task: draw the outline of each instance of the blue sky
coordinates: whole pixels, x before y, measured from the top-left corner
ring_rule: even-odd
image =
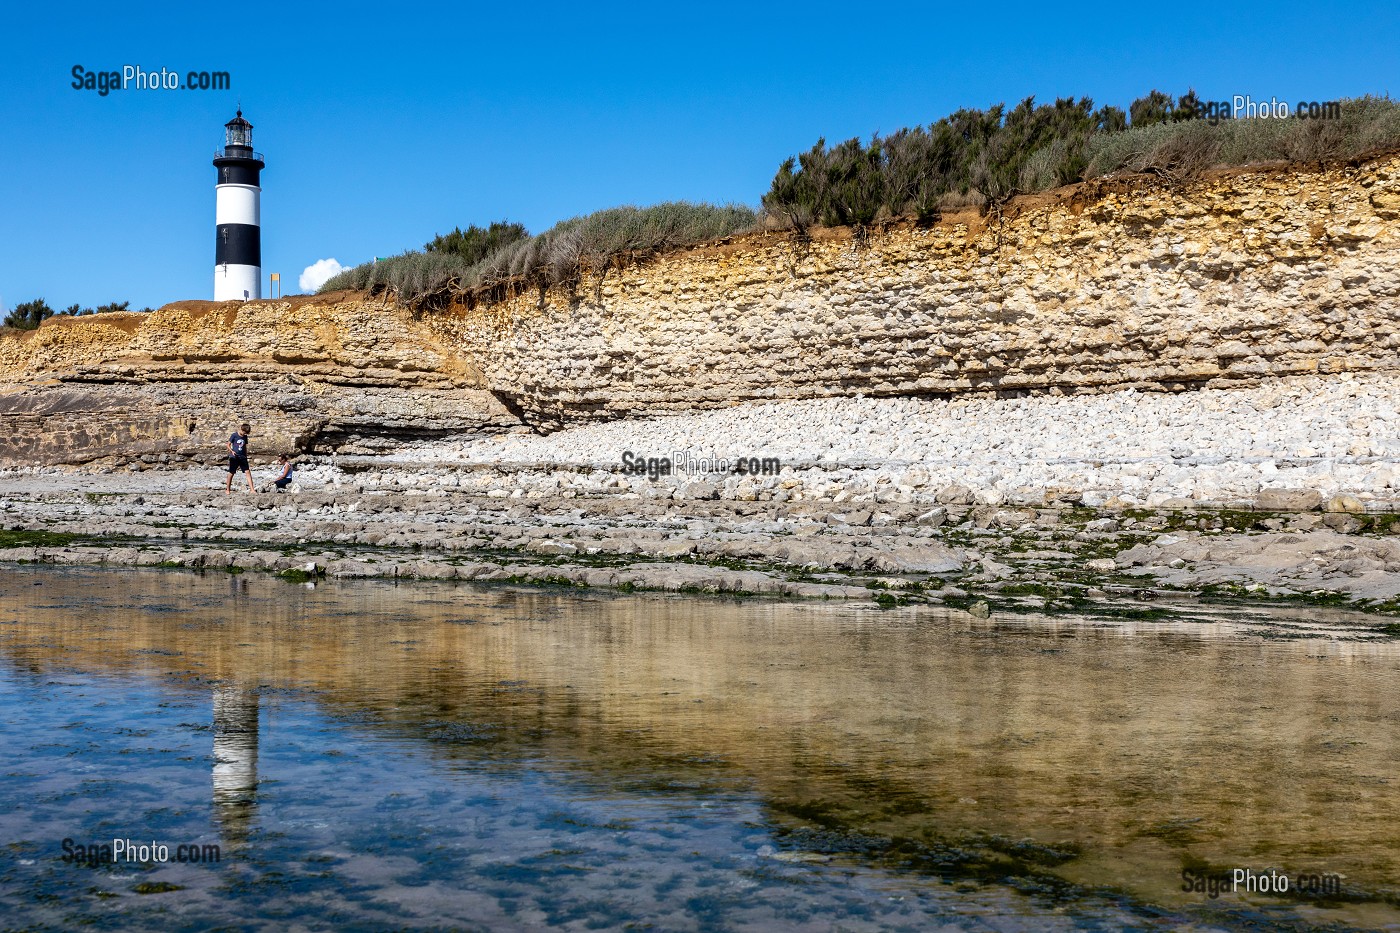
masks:
[[[510,218],[537,232],[564,218],[610,206],[684,199],[757,204],[779,162],[824,136],[831,141],[930,122],[959,107],[1076,95],[1124,107],[1154,86],[1175,94],[1192,85],[1207,100],[1243,93],[1293,101],[1400,92],[1400,5],[1391,0],[1334,7],[1303,3],[1126,5],[825,3],[584,4],[215,4],[10,4],[0,31],[0,298],[6,307],[40,295],[55,307],[130,299],[134,307],[212,296],[214,172],[210,159],[240,98],[266,160],[262,202],[264,272],[279,271],[289,294],[306,266],[326,257],[348,265],[415,247],[454,226]],[[229,71],[232,90],[91,92],[72,89],[71,69],[118,70],[127,63],[150,69]]]

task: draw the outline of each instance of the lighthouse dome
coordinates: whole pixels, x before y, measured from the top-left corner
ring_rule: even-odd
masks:
[[[241,109],[236,112],[235,118],[226,123],[226,145],[232,147],[234,146],[252,148],[252,133],[253,125],[242,116]]]

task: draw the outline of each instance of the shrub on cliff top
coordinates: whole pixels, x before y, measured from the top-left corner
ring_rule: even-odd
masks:
[[[129,301],[112,302],[96,307],[83,307],[76,303],[64,309],[56,311],[49,306],[44,299],[41,298],[18,304],[0,323],[0,327],[21,330],[32,330],[38,328],[42,322],[52,317],[79,316],[130,311]],[[143,308],[142,312],[149,312],[151,308]]]
[[[1340,101],[1340,114],[1334,119],[1225,119],[1213,127],[1203,120],[1160,124],[1091,137],[1086,152],[1089,162],[1084,176],[1090,178],[1119,171],[1148,172],[1183,178],[1213,166],[1235,166],[1279,160],[1299,162],[1354,158],[1371,152],[1400,146],[1400,104],[1387,98],[1367,97]]]
[[[745,206],[718,206],[680,202],[668,202],[644,208],[629,206],[613,208],[562,221],[538,236],[508,245],[486,257],[477,268],[474,286],[490,286],[515,281],[555,284],[570,280],[585,270],[600,271],[617,258],[633,259],[648,254],[716,240],[753,226],[757,218],[755,212]]]
[[[43,321],[52,316],[56,312],[40,297],[34,300],[21,303],[15,306],[4,319],[0,326],[22,330],[30,330],[38,328]]]
[[[1030,96],[1008,112],[1001,103],[986,110],[963,109],[928,126],[902,129],[885,137],[873,137],[867,145],[854,138],[828,149],[824,140],[781,165],[763,202],[766,213],[781,223],[801,230],[809,225],[857,225],[904,216],[927,219],[956,205],[981,204],[1031,187],[1035,190],[1077,180],[1087,165],[1083,147],[1094,131],[1123,125],[1123,111],[1108,106],[1095,111],[1089,98],[1063,98],[1039,107]]]
[[[502,237],[476,261],[468,260],[471,253],[445,249],[412,252],[351,268],[327,281],[320,292],[348,289],[393,291],[400,299],[414,304],[428,296],[508,285],[552,285],[575,280],[584,271],[601,272],[613,261],[716,240],[754,226],[757,214],[745,206],[718,206],[680,202],[669,202],[644,208],[630,206],[613,208],[566,220],[535,237]]]
[[[461,256],[452,252],[427,252],[409,251],[399,255],[362,264],[342,272],[328,280],[318,291],[325,292],[350,289],[374,292],[389,290],[410,301],[431,293],[462,284],[470,275],[473,265]]]
[[[1223,119],[1213,124],[1201,118],[1204,108],[1194,90],[1175,98],[1155,90],[1131,104],[1131,126],[1122,110],[1108,106],[1095,109],[1088,98],[1063,98],[1039,107],[1029,97],[1009,111],[999,104],[986,110],[963,109],[928,126],[902,130],[864,143],[854,138],[830,148],[820,139],[813,148],[781,164],[763,201],[765,213],[779,224],[800,230],[810,225],[859,225],[900,216],[927,219],[959,206],[997,202],[1019,192],[1036,192],[1116,171],[1149,172],[1180,180],[1213,166],[1233,166],[1273,160],[1310,161],[1353,158],[1369,152],[1400,146],[1400,105],[1387,98],[1368,97],[1342,101],[1337,119]]]
[[[436,236],[423,248],[429,252],[453,253],[460,256],[470,265],[474,265],[489,255],[515,242],[528,239],[530,235],[524,225],[505,221],[493,222],[486,229],[471,224],[466,231],[456,228],[449,234]]]

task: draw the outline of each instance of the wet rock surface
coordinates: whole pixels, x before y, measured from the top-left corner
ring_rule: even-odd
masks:
[[[519,473],[490,475],[491,491],[442,482],[442,474],[388,466],[348,472],[328,464],[308,465],[290,494],[225,492],[217,471],[156,469],[132,473],[8,473],[0,509],[0,560],[269,571],[304,580],[322,576],[424,578],[804,598],[943,603],[960,608],[1023,605],[1049,610],[1115,604],[1118,611],[1154,617],[1185,597],[1290,599],[1351,604],[1385,613],[1400,610],[1400,516],[1390,512],[1286,512],[1214,508],[1090,508],[1053,501],[1034,506],[674,498],[633,494],[625,484],[593,495],[525,495]]]

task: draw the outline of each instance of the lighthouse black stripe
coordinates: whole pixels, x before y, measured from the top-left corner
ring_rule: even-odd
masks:
[[[259,176],[262,164],[248,160],[226,160],[220,159],[215,162],[218,172],[218,184],[242,184],[254,186],[259,186]]]
[[[260,228],[254,225],[244,224],[221,224],[216,227],[216,265],[225,263],[260,266]]]

